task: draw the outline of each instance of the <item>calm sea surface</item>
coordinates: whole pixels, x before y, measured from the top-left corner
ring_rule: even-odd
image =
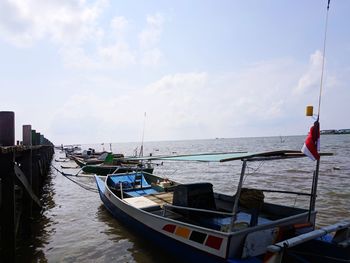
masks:
[[[126,228],[113,218],[105,209],[97,193],[85,190],[56,172],[52,171],[42,199],[44,208],[40,216],[36,216],[34,225],[35,235],[31,240],[20,240],[21,246],[17,252],[19,262],[174,262],[165,252],[159,250],[148,241]],[[321,158],[317,208],[318,212],[317,222],[318,226],[334,223],[345,218],[350,219],[350,135],[323,135],[321,139],[321,148],[323,152],[333,152],[334,156]],[[287,137],[247,138],[156,142],[146,142],[144,146],[145,155],[150,153],[154,155],[233,151],[260,151],[282,149],[301,149],[305,136],[291,136]],[[297,160],[279,161],[249,164],[247,177],[244,182],[246,186],[269,189],[278,189],[310,192],[312,173],[315,163],[306,158]],[[183,183],[190,182],[211,182],[214,186],[215,191],[232,194],[235,192],[241,165],[240,161],[221,164],[211,163],[183,163],[169,162],[156,166],[154,173]],[[266,195],[267,200],[286,204],[306,207],[309,201],[303,197],[283,196],[276,194]],[[114,153],[123,153],[127,155],[132,155],[136,147],[141,146],[136,143],[116,143],[111,145]],[[57,162],[53,161],[53,165],[66,173],[74,174],[79,170],[74,168],[64,169],[60,166],[75,167],[75,162]],[[95,187],[94,179],[87,177],[77,177],[73,179],[91,187]],[[82,145],[82,149],[92,147],[98,150],[110,150],[110,144],[98,145]],[[58,160],[65,155],[57,150],[54,159]]]

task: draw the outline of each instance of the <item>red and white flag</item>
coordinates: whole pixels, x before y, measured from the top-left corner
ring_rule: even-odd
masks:
[[[314,161],[320,159],[320,156],[318,152],[320,149],[320,131],[319,122],[317,121],[315,121],[313,126],[311,127],[304,144],[301,150],[303,153]]]

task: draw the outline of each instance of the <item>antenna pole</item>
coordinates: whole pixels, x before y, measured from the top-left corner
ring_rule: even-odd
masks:
[[[317,122],[317,131],[315,128],[313,132],[318,133],[317,138],[318,138],[320,130],[319,121],[320,115],[321,101],[323,85],[324,69],[325,62],[326,42],[327,38],[328,20],[328,16],[329,10],[330,0],[328,0],[326,16],[325,31],[324,35],[323,52],[322,68],[321,72],[320,89],[319,97],[318,110],[317,121],[316,119],[315,125]],[[313,179],[311,193],[309,212],[308,217],[308,221],[311,222],[311,212],[315,211],[316,204],[317,190],[318,180],[319,174],[320,160],[319,158],[316,162],[316,168],[313,175]],[[316,141],[316,148],[320,147],[318,146]]]
[[[321,74],[320,87],[319,98],[318,107],[318,111],[317,120],[319,120],[320,115],[321,101],[323,86],[324,68],[325,63],[326,45],[327,36],[328,22],[328,18],[329,10],[330,0],[328,0],[327,10],[326,15],[325,32],[324,35],[323,52],[322,67]]]
[[[143,129],[142,138],[140,152],[139,157],[143,157],[143,150],[144,136],[145,129],[146,115],[146,111],[144,114],[144,120]]]

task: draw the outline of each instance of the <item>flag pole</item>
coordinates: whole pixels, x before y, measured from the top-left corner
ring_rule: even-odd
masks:
[[[318,110],[317,119],[314,124],[314,127],[313,132],[319,134],[313,134],[319,138],[320,134],[320,126],[319,122],[320,116],[321,102],[323,86],[324,70],[325,61],[326,47],[327,34],[328,24],[328,16],[329,12],[330,0],[328,0],[326,16],[325,29],[324,35],[323,52],[322,68],[321,73],[320,88],[318,104]],[[309,210],[308,221],[311,222],[311,213],[316,210],[315,209],[317,193],[317,189],[319,173],[320,163],[320,158],[318,158],[316,162],[316,166],[313,175],[312,187],[311,192],[310,205]],[[320,146],[318,141],[316,141],[316,148],[317,150]],[[316,127],[317,124],[317,129]]]

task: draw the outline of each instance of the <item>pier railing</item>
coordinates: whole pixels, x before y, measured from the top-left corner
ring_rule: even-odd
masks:
[[[49,170],[54,151],[53,144],[42,134],[32,129],[31,125],[23,125],[23,139],[15,144],[15,116],[14,112],[4,111],[0,111],[0,213],[1,217],[0,226],[0,262],[15,262],[16,254],[16,239],[19,233],[25,237],[29,237],[31,233],[31,220],[33,212],[41,209],[40,198],[40,193]]]

